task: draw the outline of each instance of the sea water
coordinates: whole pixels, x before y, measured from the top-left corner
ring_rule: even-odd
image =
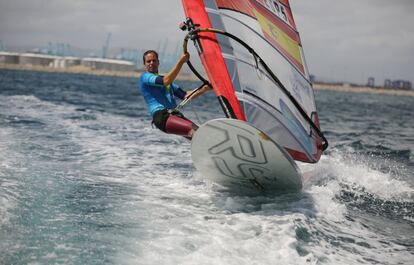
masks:
[[[192,165],[189,140],[165,134],[153,128],[135,78],[123,78],[83,75],[0,70],[0,264],[255,264],[412,264],[414,257],[414,97],[406,97],[321,91],[315,91],[321,126],[331,145],[318,164],[299,164],[306,181],[302,192],[271,196],[246,197],[226,193],[207,181]],[[196,99],[185,107],[185,113],[197,123],[223,115],[213,94]],[[199,83],[180,82],[184,88],[195,88]]]

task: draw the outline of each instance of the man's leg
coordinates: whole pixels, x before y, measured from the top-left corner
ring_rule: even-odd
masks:
[[[181,115],[170,114],[166,122],[165,131],[166,132],[172,134],[180,135],[186,137],[186,138],[191,140],[193,134],[197,128],[199,127],[190,120]]]
[[[156,127],[164,132],[178,135],[183,136],[191,140],[193,134],[195,130],[197,130],[198,126],[188,119],[184,117],[182,113],[178,112],[174,113],[170,113],[165,109],[163,110],[157,111],[154,115],[153,119],[153,123]]]

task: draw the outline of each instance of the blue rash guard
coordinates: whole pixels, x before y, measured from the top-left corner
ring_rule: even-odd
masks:
[[[167,109],[174,109],[177,105],[174,96],[175,96],[181,99],[184,99],[186,92],[180,88],[177,84],[173,83],[167,86],[164,86],[163,81],[163,76],[148,72],[144,72],[141,76],[139,82],[139,87],[147,105],[149,113],[153,116],[155,112],[160,110]]]

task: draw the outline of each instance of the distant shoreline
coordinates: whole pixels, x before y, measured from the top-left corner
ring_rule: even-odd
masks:
[[[77,66],[66,68],[53,68],[45,66],[31,65],[7,64],[0,64],[0,69],[15,70],[29,71],[52,72],[62,73],[81,74],[104,76],[126,77],[139,78],[142,72],[140,71],[135,71],[131,72],[123,71],[94,70],[87,67],[81,66]],[[315,83],[313,86],[315,90],[323,90],[344,92],[359,93],[378,94],[400,96],[414,96],[414,90],[402,90],[379,88],[375,88],[360,86],[352,86],[344,84],[337,84]],[[185,73],[178,76],[177,80],[184,81],[199,81],[194,75]]]
[[[414,90],[399,90],[395,89],[377,88],[362,86],[352,86],[344,84],[330,84],[320,83],[317,83],[313,84],[314,89],[319,90],[339,91],[340,92],[362,93],[375,94],[391,95],[398,96],[414,96]]]
[[[142,72],[143,71],[123,71],[103,70],[99,70],[93,69],[83,66],[76,66],[64,68],[54,68],[46,66],[34,65],[7,64],[0,64],[0,69],[13,70],[29,71],[50,72],[62,73],[77,74],[82,74],[102,76],[127,77],[135,78],[139,78]],[[185,81],[197,81],[198,79],[191,74],[184,73],[183,74],[179,73],[178,80]]]

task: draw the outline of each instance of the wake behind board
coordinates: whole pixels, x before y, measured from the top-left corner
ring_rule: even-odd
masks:
[[[242,120],[220,118],[208,121],[199,128],[194,135],[192,140],[191,147],[192,158],[195,166],[205,177],[233,191],[266,193],[279,191],[299,191],[302,187],[302,177],[296,164],[287,152],[265,134]]]

